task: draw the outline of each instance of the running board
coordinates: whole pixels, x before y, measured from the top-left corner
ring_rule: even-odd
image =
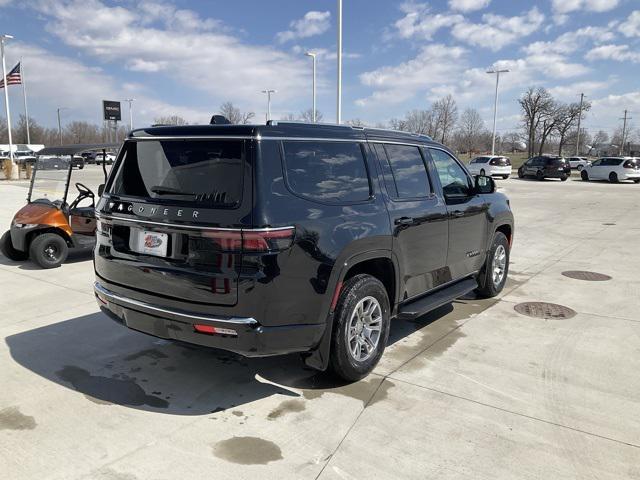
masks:
[[[409,320],[417,318],[450,302],[470,292],[478,287],[477,281],[473,278],[469,277],[418,299],[407,304],[401,305],[398,310],[397,319]]]

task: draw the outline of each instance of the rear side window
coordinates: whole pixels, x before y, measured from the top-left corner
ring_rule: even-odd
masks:
[[[111,185],[110,192],[117,195],[150,199],[194,203],[213,207],[230,208],[239,206],[242,200],[243,182],[243,165],[246,155],[245,143],[241,141],[220,141],[198,140],[192,141],[178,140],[160,141],[146,140],[144,141],[129,141],[124,144],[120,167]]]
[[[385,144],[376,146],[376,150],[380,159],[383,164],[383,172],[388,171],[392,175],[385,175],[385,180],[387,184],[387,189],[393,198],[406,199],[427,197],[432,191],[422,154],[417,146]],[[391,183],[392,188],[388,188]]]
[[[292,192],[303,197],[326,203],[340,204],[367,201],[370,197],[370,186],[362,148],[359,143],[339,142],[284,141],[283,144],[287,183]]]

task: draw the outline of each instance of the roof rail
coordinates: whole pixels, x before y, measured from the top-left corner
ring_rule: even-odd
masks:
[[[348,128],[354,128],[350,125],[332,123],[314,122],[291,120],[268,120],[266,125],[270,126],[285,125],[297,125],[320,126],[326,126]]]

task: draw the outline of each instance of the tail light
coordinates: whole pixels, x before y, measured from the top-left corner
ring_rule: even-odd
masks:
[[[204,334],[213,335],[237,336],[237,331],[232,329],[216,327],[210,325],[200,324],[194,324],[193,326],[195,332]]]
[[[286,228],[255,230],[208,230],[203,232],[202,236],[206,238],[212,239],[221,251],[267,252],[273,252],[283,250],[289,248],[293,241],[295,234],[295,227],[286,227]]]

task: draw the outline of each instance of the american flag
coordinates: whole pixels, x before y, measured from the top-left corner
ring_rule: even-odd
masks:
[[[7,85],[18,85],[22,83],[21,71],[21,67],[20,62],[7,74]],[[4,88],[5,83],[3,78],[0,82],[0,89]]]

